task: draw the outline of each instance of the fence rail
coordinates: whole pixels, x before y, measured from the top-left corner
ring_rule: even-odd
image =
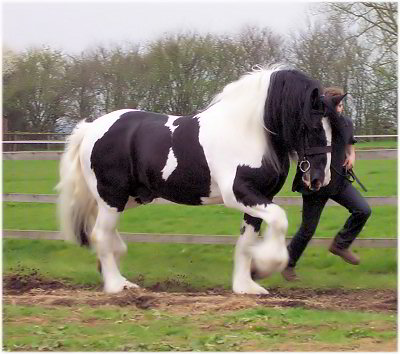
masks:
[[[11,139],[17,137],[17,138],[25,136],[47,136],[45,137],[53,136],[57,136],[66,137],[71,134],[67,133],[61,133],[41,132],[4,132],[2,135]],[[398,134],[377,134],[375,135],[355,135],[355,138],[398,138]]]
[[[374,138],[372,139],[381,138],[398,138],[398,135],[396,134],[389,135],[391,134],[387,135],[356,135],[353,137],[362,139],[365,138]]]
[[[174,234],[158,234],[136,233],[120,233],[123,240],[129,243],[163,243],[186,244],[221,244],[234,245],[238,238],[238,236],[232,235],[204,235],[182,234],[178,235]],[[3,238],[17,239],[63,240],[61,233],[57,231],[23,230],[3,230]],[[356,239],[353,244],[354,247],[365,248],[397,248],[397,239],[383,238],[365,238],[361,239]],[[332,238],[314,238],[310,241],[310,245],[329,247],[332,241]],[[287,237],[285,242],[289,243],[292,237]],[[259,237],[260,241],[263,238]]]
[[[26,194],[8,193],[4,193],[3,196],[3,202],[19,202],[42,203],[56,203],[57,196],[53,194]],[[369,205],[375,206],[386,205],[397,205],[398,199],[397,197],[391,197],[371,196],[366,198],[368,201]],[[302,198],[294,196],[292,197],[275,197],[274,202],[279,205],[302,205]],[[161,205],[172,204],[176,204],[170,201],[160,198],[155,200],[150,204],[157,204]],[[339,205],[335,202],[330,199],[327,204],[329,206]]]
[[[65,144],[66,140],[65,139],[61,140],[49,140],[37,139],[33,139],[30,133],[27,134],[31,139],[19,139],[3,140],[2,143],[8,145],[12,145],[43,144]],[[398,135],[356,135],[355,138],[357,138],[361,140],[376,139],[394,138],[398,139]],[[64,136],[67,137],[67,135]]]
[[[65,140],[17,140],[15,141],[3,141],[3,144],[15,145],[28,144],[65,144]]]
[[[60,159],[63,152],[64,151],[19,151],[17,152],[3,152],[3,160],[58,160]]]
[[[3,160],[59,160],[63,151],[14,151],[12,152],[3,152]],[[387,159],[397,159],[397,149],[378,149],[376,150],[356,150],[356,156],[358,160],[364,160]]]

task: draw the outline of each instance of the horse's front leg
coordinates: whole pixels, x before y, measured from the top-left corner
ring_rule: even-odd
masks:
[[[251,279],[252,246],[254,246],[257,240],[260,230],[262,219],[253,217],[245,213],[240,230],[240,236],[236,244],[234,260],[233,281],[233,289],[235,293],[253,293],[258,294],[262,293],[267,294],[267,290],[260,286]]]
[[[258,278],[267,276],[275,272],[281,271],[286,267],[288,260],[288,254],[285,242],[285,237],[288,226],[288,221],[284,210],[253,188],[247,184],[239,184],[240,190],[233,188],[232,193],[225,193],[224,198],[224,203],[229,207],[235,208],[240,210],[252,217],[244,220],[242,228],[243,233],[238,240],[235,252],[235,259],[233,281],[233,291],[237,293],[260,294],[266,294],[269,292],[257,284],[251,277],[252,269]],[[264,220],[268,225],[262,242],[256,242],[256,238],[258,233],[256,219]]]

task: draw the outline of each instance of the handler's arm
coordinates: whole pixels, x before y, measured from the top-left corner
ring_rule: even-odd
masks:
[[[353,168],[355,165],[356,156],[355,153],[355,149],[354,144],[358,142],[357,141],[354,136],[354,128],[353,123],[351,119],[347,117],[344,117],[344,120],[346,120],[348,129],[349,129],[349,139],[346,146],[346,157],[345,161],[343,165],[347,170]]]

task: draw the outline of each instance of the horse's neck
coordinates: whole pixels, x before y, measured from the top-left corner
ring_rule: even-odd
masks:
[[[274,153],[276,158],[279,163],[280,167],[282,173],[287,173],[287,172],[289,168],[289,152],[287,148],[287,144],[282,140],[280,135],[278,134],[268,134],[269,144]]]

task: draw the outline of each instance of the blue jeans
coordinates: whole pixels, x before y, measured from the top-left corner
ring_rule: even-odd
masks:
[[[345,207],[351,214],[342,228],[337,234],[334,239],[336,246],[341,249],[348,248],[360,232],[371,214],[371,210],[365,198],[349,183],[337,194],[328,196],[315,194],[313,195],[302,195],[303,201],[302,223],[299,229],[296,233],[288,246],[289,256],[289,266],[294,267],[314,234],[320,219],[321,214],[326,202],[330,199]]]

